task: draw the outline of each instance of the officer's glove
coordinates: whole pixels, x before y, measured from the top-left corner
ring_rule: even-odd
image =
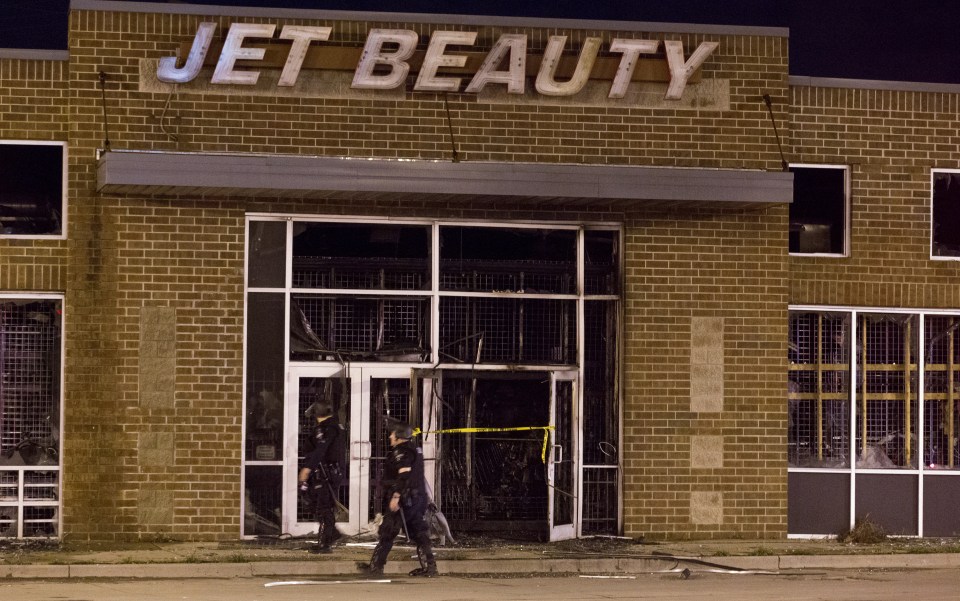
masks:
[[[307,481],[300,481],[299,484],[299,490],[302,492],[306,492],[309,490],[309,486]]]

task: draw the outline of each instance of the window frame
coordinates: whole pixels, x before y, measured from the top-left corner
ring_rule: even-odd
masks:
[[[935,253],[934,237],[936,224],[934,210],[934,190],[935,178],[938,173],[950,173],[960,175],[960,169],[942,168],[931,168],[930,173],[930,203],[929,207],[930,215],[929,228],[930,246],[929,250],[930,254],[930,259],[936,261],[960,261],[960,252],[956,255],[939,255]]]
[[[0,231],[0,239],[67,240],[68,218],[68,143],[63,141],[26,140],[10,139],[0,139],[0,144],[5,145],[30,146],[61,146],[61,154],[61,231],[57,234],[5,234]]]
[[[806,257],[847,258],[851,256],[851,231],[852,227],[851,218],[852,193],[850,165],[840,164],[790,163],[787,169],[829,169],[842,170],[844,178],[844,203],[843,212],[844,218],[842,242],[843,248],[840,253],[800,252],[789,251],[789,241],[788,242],[788,256]],[[790,225],[788,216],[788,228]]]

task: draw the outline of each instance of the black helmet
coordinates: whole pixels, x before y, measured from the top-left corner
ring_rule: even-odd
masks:
[[[307,418],[312,419],[327,417],[331,416],[333,413],[333,409],[332,404],[324,400],[318,400],[309,406],[304,413]]]
[[[388,431],[394,434],[395,438],[399,439],[410,440],[413,436],[413,430],[410,425],[406,424],[406,423],[387,416],[387,421],[386,423]]]

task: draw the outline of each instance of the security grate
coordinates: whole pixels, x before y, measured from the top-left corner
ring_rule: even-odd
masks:
[[[891,468],[917,466],[916,437],[918,374],[916,362],[917,336],[917,317],[913,315],[862,314],[859,318],[859,346],[857,356],[859,380],[857,384],[858,398],[857,411],[859,443],[857,464],[858,468]]]
[[[931,316],[925,318],[924,413],[923,436],[924,440],[923,463],[927,469],[960,469],[960,445],[957,441],[957,436],[960,431],[960,363],[960,316]]]
[[[59,390],[60,334],[59,301],[14,301],[0,303],[0,463],[15,465],[58,464],[59,432]]]
[[[793,313],[790,317],[788,404],[788,461],[791,466],[839,467],[849,464],[850,442],[850,359],[849,355],[850,321],[847,315],[823,313]]]
[[[427,290],[431,285],[430,270],[431,227],[426,225],[408,225],[388,223],[322,222],[298,221],[293,224],[294,237],[292,243],[293,258],[292,281],[295,288],[349,289],[366,290]]]
[[[422,290],[430,287],[429,267],[426,260],[410,260],[390,258],[352,258],[348,260],[332,257],[311,257],[297,256],[293,262],[293,288],[377,290]]]
[[[617,294],[619,290],[619,259],[620,253],[619,232],[608,230],[585,230],[584,294]]]
[[[35,471],[23,466],[58,466],[60,437],[60,300],[19,299],[0,302],[0,470],[0,533],[0,537],[51,537],[59,535],[59,472],[57,468],[45,471]]]
[[[576,294],[577,258],[577,231],[570,229],[557,229],[455,226],[441,226],[440,231],[440,289],[450,291],[493,292],[519,292],[553,294]]]
[[[528,522],[545,521],[547,504],[546,471],[540,456],[543,442],[542,433],[536,430],[519,432],[489,432],[441,435],[439,439],[443,512],[456,527],[470,529],[480,520]],[[489,379],[457,378],[448,373],[443,380],[441,428],[530,426],[547,422],[548,396],[542,373],[527,380]]]
[[[586,535],[616,534],[618,530],[618,470],[614,467],[597,467],[582,469],[583,478],[582,533]]]
[[[597,464],[617,465],[619,442],[619,409],[617,383],[617,303],[613,301],[585,301],[583,389],[583,460],[586,465]]]
[[[460,260],[441,262],[440,289],[448,291],[491,292],[518,292],[552,294],[576,294],[576,275],[574,266],[568,263],[555,263],[540,261],[523,261]]]
[[[576,365],[576,301],[549,299],[484,298],[464,297],[445,297],[440,299],[440,342],[442,359],[471,363],[547,364]]]
[[[291,318],[292,337],[300,343],[291,350],[293,360],[322,360],[423,361],[429,354],[429,316],[430,300],[422,297],[339,297],[304,295],[294,295],[292,299],[293,314]]]

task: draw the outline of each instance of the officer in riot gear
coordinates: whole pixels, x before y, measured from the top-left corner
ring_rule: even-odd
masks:
[[[431,544],[428,525],[424,518],[429,503],[424,475],[424,464],[422,451],[413,440],[413,433],[410,426],[401,422],[388,423],[390,430],[389,438],[391,447],[385,462],[384,473],[384,486],[385,490],[383,519],[378,530],[378,541],[369,563],[359,563],[360,572],[379,576],[382,572],[395,538],[402,528],[406,531],[408,539],[417,545],[417,552],[421,567],[410,572],[410,576],[432,577],[439,575]]]
[[[306,455],[298,477],[301,492],[310,493],[319,525],[318,530],[318,543],[314,550],[319,553],[328,553],[332,551],[332,546],[342,535],[336,527],[335,510],[337,503],[337,492],[344,474],[345,442],[345,432],[334,414],[332,404],[321,400],[311,405],[306,412],[307,417],[312,418],[316,421],[311,437],[313,448]]]

